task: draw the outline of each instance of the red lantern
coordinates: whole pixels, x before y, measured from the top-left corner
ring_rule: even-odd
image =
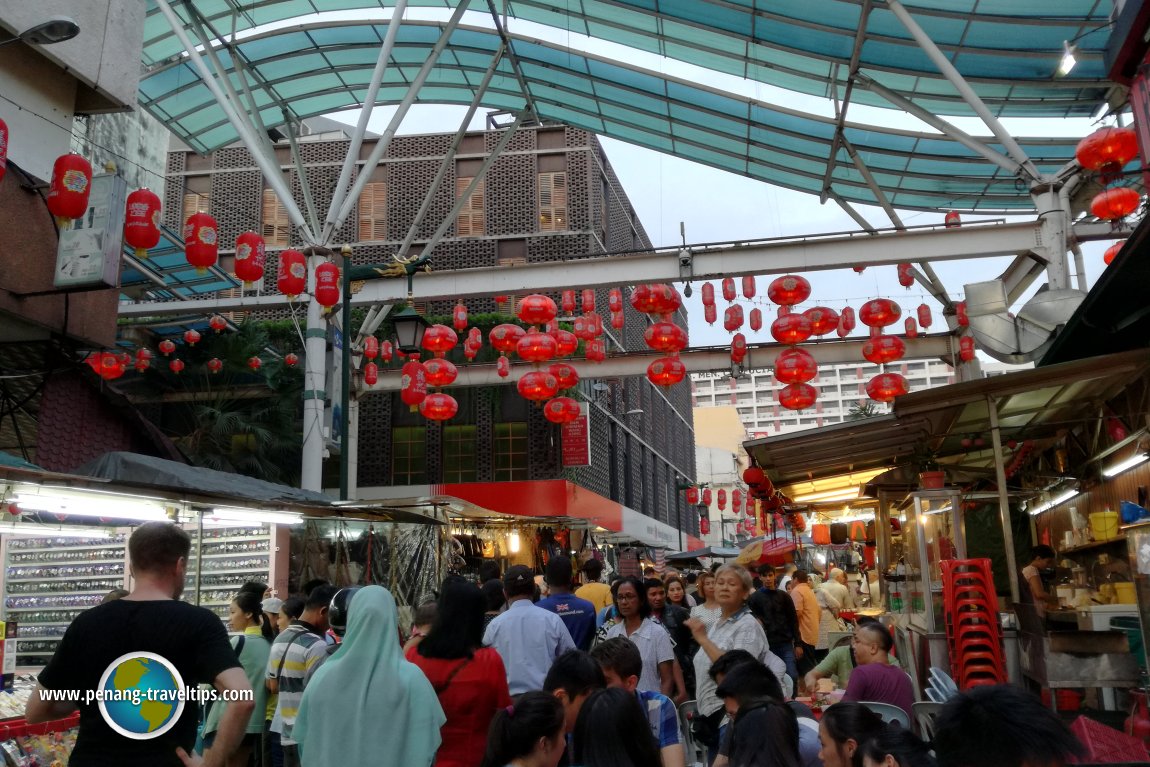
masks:
[[[803,314],[810,321],[811,327],[811,334],[817,336],[825,335],[833,331],[837,328],[839,320],[839,315],[830,308],[819,306],[815,306],[804,311]]]
[[[575,295],[575,290],[564,290],[561,294],[561,307],[563,312],[569,315],[574,313],[576,304]]]
[[[547,334],[532,330],[528,332],[518,341],[516,349],[518,356],[525,360],[537,363],[549,360],[555,356],[557,349],[557,343],[553,337]]]
[[[673,356],[658,358],[649,364],[647,371],[647,377],[650,382],[660,387],[670,387],[682,381],[686,374],[686,369],[680,358]]]
[[[581,409],[577,401],[568,397],[556,397],[547,401],[543,408],[545,418],[553,423],[562,424],[574,421],[581,415]]]
[[[623,313],[623,303],[621,291],[617,288],[611,288],[608,293],[608,307],[611,312]]]
[[[385,340],[380,343],[380,358],[382,362],[389,363],[393,357],[393,347],[391,341]]]
[[[574,354],[578,347],[579,340],[572,332],[561,329],[551,334],[556,342],[556,351],[555,356],[558,358],[563,358]]]
[[[796,275],[785,275],[774,280],[770,283],[767,293],[769,299],[774,303],[784,306],[792,306],[803,302],[810,296],[811,290],[810,283],[803,277]]]
[[[898,280],[901,286],[909,288],[914,284],[914,273],[912,265],[908,263],[898,263],[897,268]]]
[[[379,340],[374,336],[368,336],[364,339],[363,354],[369,360],[373,360],[379,355]]]
[[[456,331],[461,332],[467,328],[468,324],[468,310],[461,300],[459,301],[453,309],[453,326]]]
[[[215,333],[219,334],[227,328],[227,320],[223,317],[219,315],[213,315],[209,322],[209,326]]]
[[[198,273],[203,272],[216,264],[218,253],[218,228],[215,218],[206,213],[198,212],[188,217],[184,229],[185,253],[187,261]]]
[[[918,329],[916,321],[913,317],[907,317],[904,322],[905,334],[907,338],[916,338],[918,335]]]
[[[945,228],[956,228],[961,226],[961,215],[956,211],[948,211],[944,217],[944,224]]]
[[[803,410],[812,406],[817,399],[817,390],[808,383],[795,383],[783,387],[778,393],[778,401],[785,408],[792,410]]]
[[[613,329],[620,330],[624,327],[625,321],[625,314],[621,311],[613,311],[611,314],[610,322]]]
[[[159,351],[165,356],[169,355],[176,349],[175,343],[168,339],[164,339],[158,345]]]
[[[514,324],[507,323],[498,325],[491,330],[489,334],[489,340],[492,346],[499,352],[504,353],[515,351],[518,341],[527,333],[523,328]]]
[[[698,487],[690,487],[686,489],[686,501],[688,505],[694,506],[699,504],[700,495]]]
[[[741,333],[736,333],[732,339],[731,350],[731,357],[733,362],[740,364],[744,361],[747,353],[747,346],[745,336]]]
[[[906,351],[904,342],[896,336],[890,335],[880,335],[869,339],[862,346],[862,354],[864,358],[875,364],[886,364],[902,358]]]
[[[732,511],[737,514],[741,509],[743,498],[741,490],[736,488],[731,491],[731,501]]]
[[[710,534],[710,523],[708,519],[702,518],[699,522],[699,528],[700,534],[705,535]]]
[[[508,302],[508,297],[505,295],[497,295],[493,296],[494,303],[496,303],[499,310],[503,310],[504,306],[502,306]]]
[[[1129,187],[1114,187],[1103,191],[1094,197],[1091,203],[1091,213],[1096,217],[1103,220],[1112,221],[1121,219],[1135,212],[1141,203],[1141,198],[1138,192]]]
[[[973,338],[969,336],[964,336],[959,339],[959,355],[962,362],[972,362],[975,358],[975,343]]]
[[[637,311],[647,314],[665,315],[676,311],[682,306],[682,299],[675,287],[665,284],[637,285],[630,298],[631,305]]]
[[[777,380],[784,384],[805,383],[817,377],[817,364],[812,355],[803,349],[791,348],[783,351],[776,358],[774,364],[774,373]]]
[[[864,265],[857,265],[852,267],[853,271],[859,274],[863,273],[867,267]]]
[[[464,343],[464,348],[463,353],[466,360],[472,361],[476,358],[479,348],[469,337]]]
[[[5,122],[0,118],[0,180],[2,180],[6,172],[7,160],[7,155],[9,140],[9,131]]]
[[[753,308],[749,314],[749,326],[752,331],[757,331],[761,330],[763,322],[762,319],[762,311],[758,308]]]
[[[431,352],[437,357],[443,357],[445,353],[453,349],[458,344],[458,337],[453,329],[441,324],[435,324],[425,330],[422,342],[422,348]]]
[[[61,226],[71,220],[82,218],[88,210],[88,202],[91,189],[92,169],[90,163],[79,154],[70,153],[58,157],[54,164],[51,185],[46,199],[49,211],[54,215]]]
[[[158,196],[146,188],[141,188],[128,195],[126,202],[125,222],[123,234],[125,243],[134,248],[136,257],[142,259],[147,257],[147,251],[158,244],[160,237],[160,222],[161,202]],[[6,144],[2,137],[3,127],[0,122],[0,145]],[[0,160],[0,179],[3,175],[2,158]]]
[[[254,372],[259,371],[262,366],[262,360],[257,356],[251,356],[247,361],[247,366]]]
[[[746,275],[742,277],[742,292],[744,297],[748,299],[753,298],[756,294],[756,281],[754,275]]]
[[[588,341],[597,337],[595,331],[596,327],[591,315],[584,315],[575,318],[573,324],[574,334],[577,338]]]
[[[717,309],[713,303],[704,306],[704,317],[706,322],[713,325],[717,318]]]
[[[725,310],[724,321],[724,328],[730,332],[734,332],[743,326],[743,310],[741,306],[737,305],[732,305]]]
[[[410,407],[411,412],[416,412],[419,406],[427,396],[427,374],[424,365],[416,359],[406,362],[401,371],[401,400]]]
[[[702,285],[701,292],[701,298],[704,306],[713,306],[715,302],[714,299],[714,288],[712,284],[707,282]]]
[[[185,363],[178,358],[174,358],[169,363],[169,368],[173,373],[178,375],[185,367]]]
[[[722,292],[724,299],[730,302],[735,300],[737,296],[733,278],[727,277],[722,280]]]
[[[549,399],[555,396],[558,390],[558,383],[555,377],[548,372],[542,371],[533,371],[525,374],[517,383],[517,388],[521,396],[529,400],[539,402]]]
[[[909,384],[903,376],[895,373],[882,373],[871,378],[866,385],[865,390],[870,398],[880,402],[891,402],[897,397],[906,394],[909,390]]]
[[[284,364],[288,367],[293,368],[297,366],[299,362],[299,358],[297,354],[293,353],[289,353],[284,356]]]
[[[1113,442],[1121,442],[1127,438],[1128,433],[1122,422],[1117,418],[1111,418],[1107,420],[1107,431],[1108,435]]]
[[[688,344],[688,332],[671,321],[660,321],[650,325],[644,332],[644,340],[649,348],[666,354],[678,352],[685,348]]]
[[[183,337],[185,341],[189,346],[193,346],[201,340],[201,335],[195,329],[190,329],[184,332]]]
[[[924,303],[919,305],[917,312],[918,324],[925,330],[929,328],[932,323],[932,315],[930,307]]]
[[[443,421],[453,418],[458,412],[458,403],[452,396],[442,393],[433,393],[427,395],[419,406],[419,411],[425,418],[435,421]]]
[[[137,361],[134,365],[136,371],[142,373],[146,371],[150,367],[148,361]]]
[[[340,302],[340,277],[339,268],[331,262],[323,262],[316,268],[315,277],[315,300],[326,309],[330,309]]]
[[[540,294],[530,294],[521,300],[518,307],[518,318],[527,325],[545,325],[557,315],[557,309],[554,301],[550,298]]]
[[[277,289],[283,294],[293,299],[306,289],[306,258],[301,252],[289,249],[280,253],[277,277]]]
[[[236,239],[234,272],[237,277],[244,282],[245,287],[262,280],[264,275],[266,259],[266,245],[264,239],[254,232],[249,231],[240,234]]]
[[[218,358],[212,358],[207,361],[206,365],[209,371],[213,374],[217,374],[223,369],[223,362]]]
[[[597,338],[603,334],[603,324],[602,317],[597,313],[592,312],[584,316],[585,320],[590,324],[590,329],[594,337]]]
[[[969,320],[967,312],[967,305],[965,301],[955,302],[955,312],[957,324],[961,327],[965,327],[969,326]]]
[[[771,335],[777,342],[788,345],[797,344],[807,340],[811,334],[811,323],[804,314],[794,313],[776,318],[771,326]]]
[[[596,308],[596,295],[594,289],[583,289],[582,292],[581,299],[582,311],[585,313],[594,312]]]
[[[146,367],[147,365],[153,357],[151,352],[148,348],[141,347],[136,352],[135,358],[137,364],[144,363]]]
[[[867,302],[860,308],[858,317],[863,324],[873,328],[881,328],[893,324],[901,318],[901,309],[897,303],[885,298],[878,298]]]
[[[555,377],[560,390],[565,390],[573,387],[577,385],[579,380],[579,376],[577,371],[572,365],[565,363],[553,363],[548,367],[548,371]]]
[[[751,486],[761,485],[767,479],[765,473],[761,467],[753,465],[743,471],[742,476],[744,482]]]
[[[1133,129],[1116,127],[1103,127],[1081,140],[1076,148],[1075,157],[1086,170],[1102,172],[1104,184],[1120,174],[1124,166],[1138,155],[1137,135]]]
[[[1104,252],[1104,264],[1109,265],[1119,253],[1125,244],[1125,239],[1112,245]]]
[[[122,376],[124,372],[125,364],[121,358],[114,353],[108,352],[90,353],[85,360],[90,367],[105,380],[113,380]]]
[[[710,507],[712,498],[711,488],[704,488],[701,495],[702,505]]]
[[[717,492],[717,507],[720,511],[724,511],[726,507],[727,498],[727,494],[725,489],[720,488]]]
[[[426,382],[429,387],[439,388],[450,385],[456,380],[458,373],[457,367],[451,362],[445,359],[436,357],[423,363],[426,374]]]

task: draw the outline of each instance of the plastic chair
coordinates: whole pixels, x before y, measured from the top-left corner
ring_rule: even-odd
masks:
[[[928,742],[934,739],[934,724],[935,718],[942,707],[942,703],[936,702],[917,702],[912,705],[912,710],[914,714],[919,736],[924,740]]]
[[[697,702],[692,699],[681,704],[678,709],[682,743],[685,751],[687,765],[706,762],[706,750],[694,741],[691,725],[692,720],[698,715]]]
[[[909,730],[911,727],[911,722],[906,712],[899,707],[888,703],[869,701],[860,701],[861,704],[880,716],[886,722],[895,722]]]

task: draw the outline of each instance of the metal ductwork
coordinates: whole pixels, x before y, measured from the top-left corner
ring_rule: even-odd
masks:
[[[1016,316],[1009,311],[1006,286],[1001,279],[964,285],[970,327],[979,348],[997,360],[1008,363],[1019,364],[1034,361],[1042,357],[1051,344],[1059,328],[1069,320],[1085,297],[1085,292],[1070,288],[1051,290],[1045,285],[1026,303]]]

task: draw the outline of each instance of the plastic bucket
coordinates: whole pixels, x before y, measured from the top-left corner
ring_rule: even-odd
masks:
[[[1113,584],[1116,596],[1116,602],[1119,604],[1137,604],[1135,588],[1135,584],[1127,582],[1118,582]]]
[[[1075,690],[1067,689],[1060,689],[1056,691],[1056,698],[1058,710],[1068,712],[1078,711],[1080,707],[1083,696],[1083,694]],[[1041,693],[1042,702],[1045,707],[1050,707],[1050,690],[1044,688]]]
[[[1117,537],[1118,533],[1118,516],[1117,512],[1109,511],[1104,512],[1095,512],[1089,514],[1089,522],[1093,538],[1097,541],[1104,541]]]

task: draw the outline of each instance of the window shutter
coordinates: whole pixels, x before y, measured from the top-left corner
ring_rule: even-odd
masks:
[[[359,200],[359,226],[358,235],[360,241],[378,241],[387,239],[387,222],[386,218],[387,204],[387,184],[383,182],[375,182],[366,184]]]
[[[290,223],[284,206],[271,188],[264,188],[262,196],[262,218],[261,235],[269,248],[283,248],[288,246],[290,233]]]

